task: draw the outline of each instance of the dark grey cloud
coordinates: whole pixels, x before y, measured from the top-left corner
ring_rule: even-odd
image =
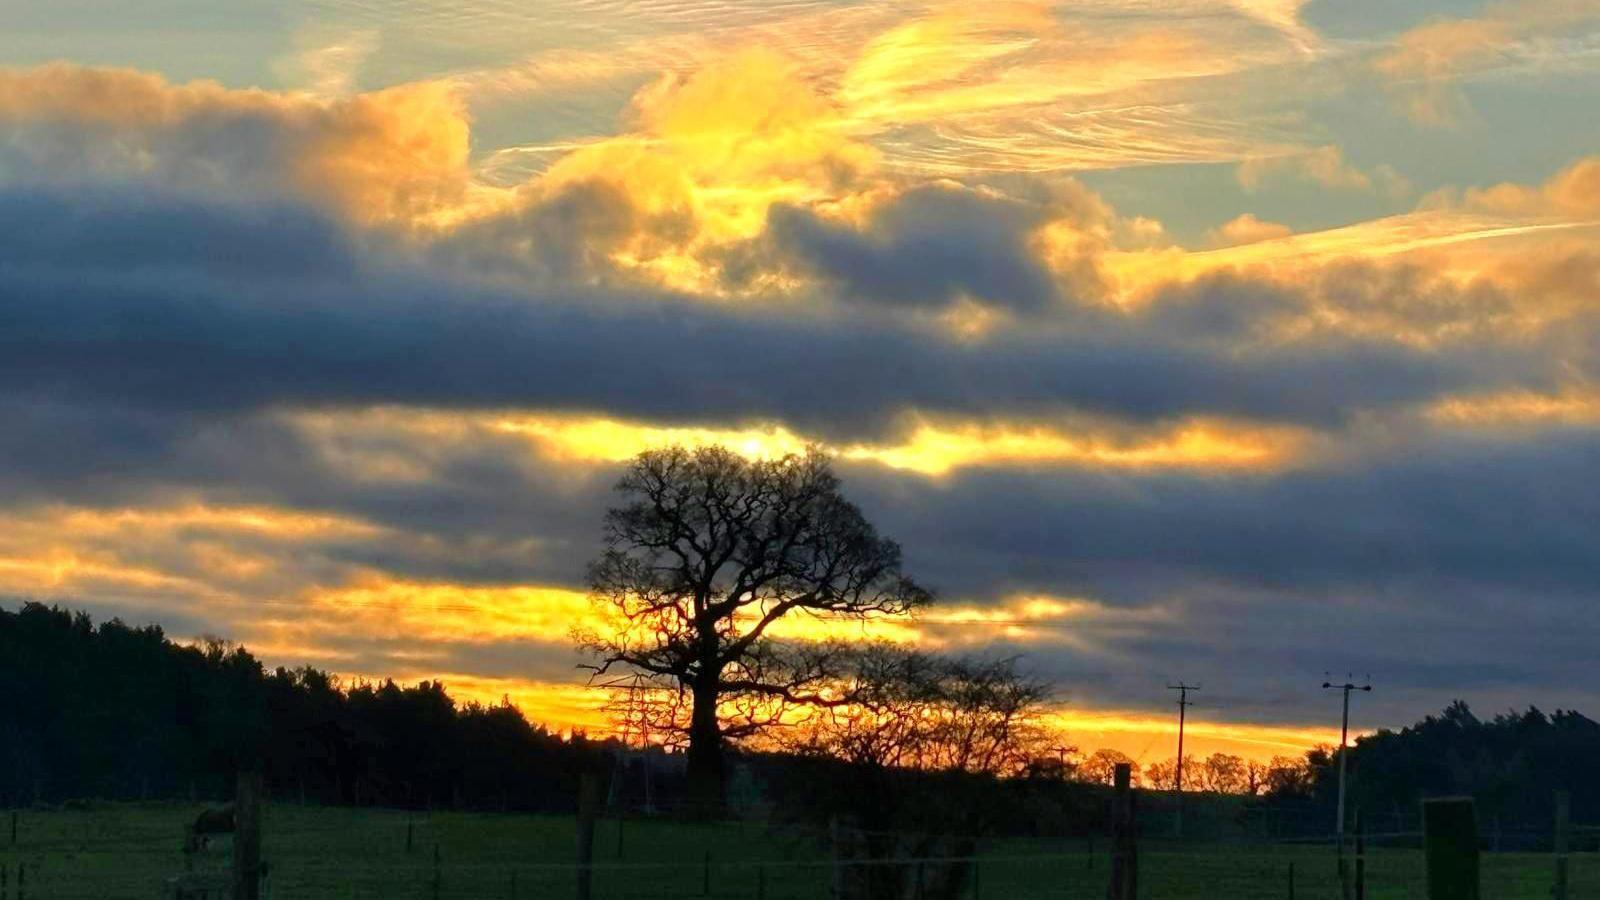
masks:
[[[46,396],[78,402],[224,415],[278,406],[336,406],[393,403],[465,407],[523,405],[705,423],[777,418],[819,435],[842,437],[878,433],[903,410],[982,416],[1041,416],[1082,409],[1142,420],[1209,414],[1331,425],[1363,410],[1425,400],[1443,392],[1512,385],[1539,387],[1552,383],[1552,364],[1536,340],[1509,346],[1482,342],[1427,349],[1390,340],[1337,335],[1229,346],[1187,337],[1184,327],[1117,317],[1018,326],[976,342],[869,314],[822,315],[728,308],[689,299],[578,289],[535,297],[409,268],[342,243],[332,225],[312,214],[210,206],[157,193],[0,193],[0,242],[27,246],[51,235],[48,252],[15,251],[0,274],[0,389],[10,395]],[[1243,306],[1259,288],[1240,281],[1229,288]]]
[[[940,308],[963,298],[1025,312],[1041,312],[1063,302],[1055,277],[1029,245],[1029,234],[1046,222],[1047,207],[937,183],[908,190],[874,211],[861,228],[824,219],[808,208],[778,205],[771,210],[763,242],[770,267],[788,267],[833,286],[848,302],[919,308]]]
[[[1154,705],[1163,679],[1185,676],[1211,685],[1209,717],[1265,720],[1307,717],[1323,702],[1315,688],[1324,670],[1372,673],[1385,689],[1369,701],[1377,720],[1395,725],[1459,696],[1492,710],[1522,704],[1595,706],[1597,696],[1580,677],[1600,637],[1591,615],[1600,591],[1600,487],[1591,474],[1600,464],[1600,436],[1591,429],[1545,431],[1533,439],[1467,437],[1451,432],[1425,432],[1399,444],[1326,465],[1247,477],[1011,470],[970,471],[933,490],[907,490],[900,477],[853,466],[847,482],[882,528],[905,543],[910,569],[955,597],[1039,593],[1086,597],[1134,611],[1171,611],[1109,644],[1108,659],[1066,648],[1030,652],[1069,686],[1084,670],[1104,677],[1093,701]]]
[[[476,408],[522,406],[703,423],[775,418],[813,434],[850,438],[878,434],[906,409],[992,418],[1091,411],[1144,422],[1213,413],[1326,427],[1354,444],[1347,451],[1276,472],[1216,474],[1005,468],[964,470],[938,482],[864,465],[844,466],[848,489],[906,550],[912,570],[953,597],[991,600],[1014,591],[1088,596],[1122,610],[1173,610],[1109,638],[1105,656],[1062,645],[1028,646],[1039,665],[1103,703],[1154,704],[1168,675],[1206,679],[1217,716],[1282,718],[1315,714],[1324,700],[1312,687],[1324,668],[1371,672],[1386,685],[1371,709],[1395,725],[1459,693],[1485,703],[1583,704],[1594,697],[1573,690],[1599,636],[1588,617],[1600,588],[1599,437],[1585,428],[1491,436],[1409,424],[1365,446],[1352,421],[1458,390],[1550,386],[1591,362],[1594,328],[1582,319],[1511,342],[1467,326],[1504,303],[1492,294],[1452,295],[1359,269],[1303,292],[1225,275],[1201,281],[1132,316],[1076,314],[965,343],[863,311],[818,315],[718,308],[688,299],[577,289],[537,297],[413,267],[303,209],[205,203],[161,193],[99,190],[10,190],[0,200],[0,501],[13,510],[51,502],[114,506],[194,497],[334,512],[383,525],[379,537],[330,537],[305,548],[247,544],[248,551],[291,556],[304,576],[333,583],[347,570],[373,568],[424,581],[579,584],[616,469],[549,459],[515,437],[483,431],[446,446],[409,447],[406,435],[348,422],[345,450],[410,454],[427,478],[355,477],[287,417],[299,409],[337,417],[374,404]],[[1429,344],[1317,331],[1293,341],[1269,336],[1275,327],[1332,302],[1454,337]],[[451,648],[482,674],[524,674],[538,647]],[[140,549],[152,566],[203,576],[178,539]],[[89,597],[99,610],[141,610],[143,600]],[[390,650],[353,636],[351,648],[376,665]],[[213,623],[192,603],[173,606],[187,627]]]
[[[1209,473],[1002,469],[974,470],[952,478],[937,491],[906,492],[900,482],[859,466],[858,482],[888,530],[906,542],[908,553],[958,592],[983,592],[998,571],[1016,589],[1041,588],[1144,603],[1192,587],[1224,584],[1256,593],[1278,590],[1389,590],[1390,586],[1430,583],[1441,593],[1454,593],[1451,584],[1504,591],[1523,589],[1543,595],[1600,595],[1600,485],[1590,475],[1600,464],[1600,436],[1587,429],[1545,430],[1532,440],[1425,430],[1389,446],[1299,468],[1224,477]],[[920,557],[918,547],[940,548]]]

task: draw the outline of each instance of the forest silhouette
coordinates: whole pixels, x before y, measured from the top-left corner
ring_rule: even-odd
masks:
[[[240,767],[261,767],[273,797],[324,804],[559,811],[572,809],[580,775],[614,771],[615,742],[555,734],[511,706],[456,702],[436,680],[404,687],[391,681],[345,683],[318,668],[267,669],[243,647],[217,640],[177,644],[156,625],[133,627],[115,619],[96,623],[86,614],[26,601],[16,609],[0,608],[0,755],[0,802],[13,806],[80,800],[225,798]],[[1574,819],[1600,818],[1600,724],[1576,711],[1531,709],[1481,719],[1460,701],[1408,728],[1360,737],[1350,753],[1351,802],[1375,817],[1410,814],[1423,796],[1473,795],[1486,819],[1510,826],[1547,822],[1554,790],[1570,791]],[[915,798],[942,793],[966,816],[983,816],[985,826],[1027,820],[1038,826],[1082,831],[1100,826],[1094,786],[1074,781],[1072,767],[1041,762],[1007,779],[963,773],[877,771],[872,792],[855,790],[863,781],[837,777],[852,768],[839,760],[747,753],[741,756],[782,803],[824,817],[827,806],[872,800],[864,809],[907,818],[937,815]],[[1281,785],[1248,802],[1298,809],[1312,820],[1331,813],[1337,773],[1329,747],[1307,752],[1308,778]],[[905,801],[897,811],[884,803],[896,795]],[[838,791],[811,790],[817,784],[836,784]]]

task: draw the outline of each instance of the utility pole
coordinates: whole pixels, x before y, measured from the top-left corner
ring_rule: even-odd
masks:
[[[1339,762],[1339,773],[1336,832],[1342,854],[1344,844],[1345,824],[1346,768],[1350,695],[1352,691],[1361,691],[1370,692],[1373,687],[1369,684],[1357,685],[1348,680],[1344,684],[1323,683],[1323,689],[1337,689],[1342,691],[1343,701],[1341,740],[1338,750]]]
[[[1187,706],[1192,705],[1187,699],[1188,692],[1201,690],[1199,685],[1188,685],[1180,680],[1179,684],[1166,686],[1168,690],[1176,690],[1180,692],[1180,698],[1177,702],[1179,710],[1179,722],[1177,755],[1175,773],[1176,806],[1174,824],[1176,837],[1182,837],[1182,805],[1184,750],[1184,736]]]

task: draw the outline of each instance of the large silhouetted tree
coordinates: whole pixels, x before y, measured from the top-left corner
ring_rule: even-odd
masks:
[[[728,730],[718,709],[766,700],[775,705],[836,702],[828,653],[793,652],[768,638],[769,627],[789,614],[860,617],[875,613],[900,614],[927,603],[931,594],[902,574],[900,546],[878,534],[856,506],[844,498],[827,457],[816,450],[769,460],[749,460],[719,446],[690,450],[677,447],[641,453],[617,485],[625,503],[607,511],[604,529],[606,549],[590,568],[591,587],[606,624],[580,634],[580,641],[598,657],[598,674],[620,665],[656,677],[690,700],[687,730],[689,787],[700,803],[720,803],[724,777],[723,742]],[[742,714],[736,727],[749,731],[756,719]]]

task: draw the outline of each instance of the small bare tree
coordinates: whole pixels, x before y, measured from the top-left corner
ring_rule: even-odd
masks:
[[[797,723],[790,748],[874,767],[1017,775],[1051,751],[1047,734],[1040,721],[1050,688],[1018,671],[1016,658],[986,659],[939,656],[883,642],[837,649],[839,695],[849,702],[819,706]]]
[[[677,447],[641,453],[617,485],[626,502],[605,514],[605,550],[590,566],[590,588],[606,625],[578,634],[579,643],[597,657],[596,676],[620,666],[655,677],[689,698],[687,735],[689,788],[700,803],[720,804],[724,779],[723,740],[761,730],[772,720],[758,711],[795,703],[838,702],[829,652],[791,652],[768,639],[769,628],[789,614],[862,617],[874,614],[902,614],[931,601],[931,594],[901,573],[901,547],[878,534],[856,506],[844,498],[827,456],[816,450],[771,460],[749,460],[719,446],[692,450]],[[726,704],[744,710],[739,722],[726,722],[721,714]]]
[[[840,658],[845,704],[814,707],[790,729],[792,750],[849,764],[839,775],[849,783],[849,819],[860,828],[847,843],[849,855],[872,861],[872,865],[852,867],[843,896],[884,897],[918,896],[936,900],[963,896],[971,874],[965,859],[975,853],[975,835],[984,829],[985,802],[999,790],[989,776],[1018,776],[1029,772],[1055,745],[1042,721],[1050,688],[1020,671],[1016,660],[946,657],[884,643],[842,648]],[[896,860],[927,857],[946,861],[912,868]]]

